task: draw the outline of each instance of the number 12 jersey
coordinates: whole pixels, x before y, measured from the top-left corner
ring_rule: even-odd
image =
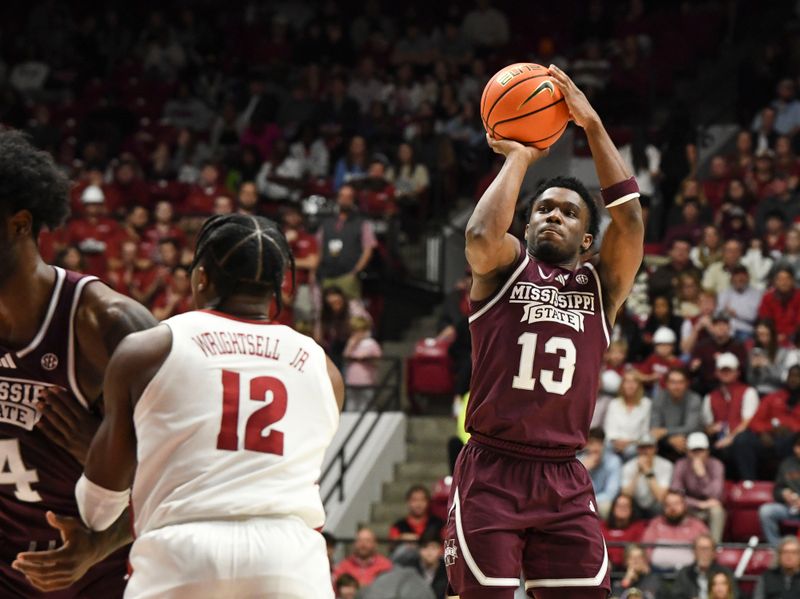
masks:
[[[267,516],[297,516],[314,529],[324,524],[324,512],[317,485],[324,455],[338,427],[339,413],[322,348],[311,339],[283,325],[241,320],[213,311],[193,311],[164,321],[172,333],[172,350],[135,405],[134,418],[137,440],[138,465],[132,495],[137,535],[168,525],[194,521]]]
[[[585,263],[573,271],[543,263],[530,256],[522,244],[520,256],[509,277],[496,293],[485,300],[471,303],[470,325],[473,363],[470,398],[467,409],[466,428],[478,442],[515,453],[565,455],[573,453],[585,445],[596,401],[603,354],[609,343],[609,325],[604,313],[602,291],[598,274],[591,264]]]

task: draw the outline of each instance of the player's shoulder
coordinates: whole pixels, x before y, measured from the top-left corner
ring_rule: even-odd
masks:
[[[117,331],[130,333],[151,328],[158,323],[149,311],[137,301],[114,290],[100,281],[93,281],[84,288],[76,311],[75,320],[77,326],[86,328],[95,329],[102,335]]]

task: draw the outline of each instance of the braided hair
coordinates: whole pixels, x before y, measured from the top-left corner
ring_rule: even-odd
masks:
[[[281,288],[286,268],[291,268],[293,288],[295,277],[295,263],[287,241],[275,222],[263,217],[240,214],[215,215],[205,222],[198,234],[194,259],[191,266],[192,271],[202,264],[218,293],[217,306],[234,293],[262,295],[270,291],[274,293],[279,314],[282,308]]]

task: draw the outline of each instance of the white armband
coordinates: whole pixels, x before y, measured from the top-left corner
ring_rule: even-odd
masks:
[[[117,520],[129,505],[130,488],[123,491],[114,491],[106,489],[90,481],[83,473],[75,486],[75,494],[80,515],[83,521],[91,530],[102,531],[106,529]]]

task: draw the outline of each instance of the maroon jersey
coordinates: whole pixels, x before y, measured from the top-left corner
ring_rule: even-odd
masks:
[[[24,583],[21,576],[5,569],[20,551],[43,550],[61,545],[59,532],[47,525],[45,513],[49,510],[61,515],[79,517],[74,494],[75,485],[83,470],[82,466],[65,450],[51,441],[34,426],[40,418],[35,406],[40,391],[48,386],[57,385],[69,390],[84,407],[91,408],[78,387],[75,360],[75,335],[73,320],[82,291],[86,284],[96,279],[54,267],[56,271],[56,283],[40,329],[27,347],[16,351],[0,347],[0,579],[0,596],[13,596],[5,585],[11,585],[21,596],[34,597],[35,593],[15,585]],[[20,576],[16,583],[12,576]]]
[[[596,400],[603,355],[609,341],[609,327],[604,314],[599,276],[591,264],[586,263],[573,271],[543,263],[528,255],[525,246],[508,279],[492,297],[471,304],[470,323],[473,365],[470,397],[466,417],[466,429],[480,443],[509,451],[531,455],[569,455],[585,445]]]

